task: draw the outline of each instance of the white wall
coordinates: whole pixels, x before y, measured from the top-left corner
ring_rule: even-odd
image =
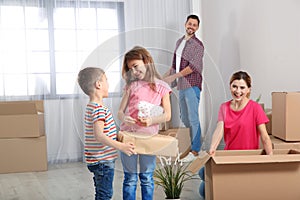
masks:
[[[299,91],[300,85],[300,80],[298,77],[300,73],[300,64],[299,60],[300,56],[300,1],[294,0],[225,0],[202,0],[201,5],[202,31],[205,48],[205,87],[207,90],[205,95],[206,105],[206,119],[208,119],[209,126],[208,133],[212,132],[215,126],[218,110],[220,103],[231,98],[229,91],[229,79],[232,73],[238,70],[246,70],[251,76],[253,81],[251,98],[255,99],[262,93],[261,101],[265,103],[265,107],[271,108],[271,91]]]

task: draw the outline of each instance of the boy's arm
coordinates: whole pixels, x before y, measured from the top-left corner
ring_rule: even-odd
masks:
[[[135,146],[131,143],[122,143],[112,139],[105,134],[103,132],[104,126],[104,122],[100,120],[96,122],[95,122],[93,126],[94,126],[94,135],[96,139],[98,142],[103,144],[104,145],[113,147],[123,152],[128,155],[136,154],[136,152],[134,150]]]

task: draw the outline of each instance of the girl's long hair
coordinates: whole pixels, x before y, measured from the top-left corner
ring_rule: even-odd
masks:
[[[144,48],[140,46],[135,46],[135,47],[128,51],[125,55],[123,61],[122,72],[122,76],[126,82],[127,85],[129,85],[133,82],[138,80],[137,79],[133,77],[127,64],[129,61],[134,60],[142,60],[144,63],[147,71],[143,80],[149,82],[150,86],[151,89],[155,90],[155,78],[160,79],[162,79],[160,75],[157,71],[152,57],[150,53]]]

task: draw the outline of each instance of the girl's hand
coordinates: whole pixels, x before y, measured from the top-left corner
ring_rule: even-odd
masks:
[[[145,118],[139,118],[139,119],[142,124],[142,125],[147,127],[152,125],[152,118],[151,117],[147,117]]]
[[[123,121],[125,124],[130,125],[135,124],[136,123],[136,119],[133,118],[129,116],[124,116]]]
[[[120,150],[125,153],[125,154],[129,156],[137,154],[135,151],[135,147],[133,143],[129,142],[131,143],[123,143],[123,145]]]

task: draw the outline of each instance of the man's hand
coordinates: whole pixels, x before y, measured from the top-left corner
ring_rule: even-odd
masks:
[[[172,76],[168,76],[164,78],[163,77],[163,81],[164,81],[170,85],[176,78],[175,77],[171,75]]]

